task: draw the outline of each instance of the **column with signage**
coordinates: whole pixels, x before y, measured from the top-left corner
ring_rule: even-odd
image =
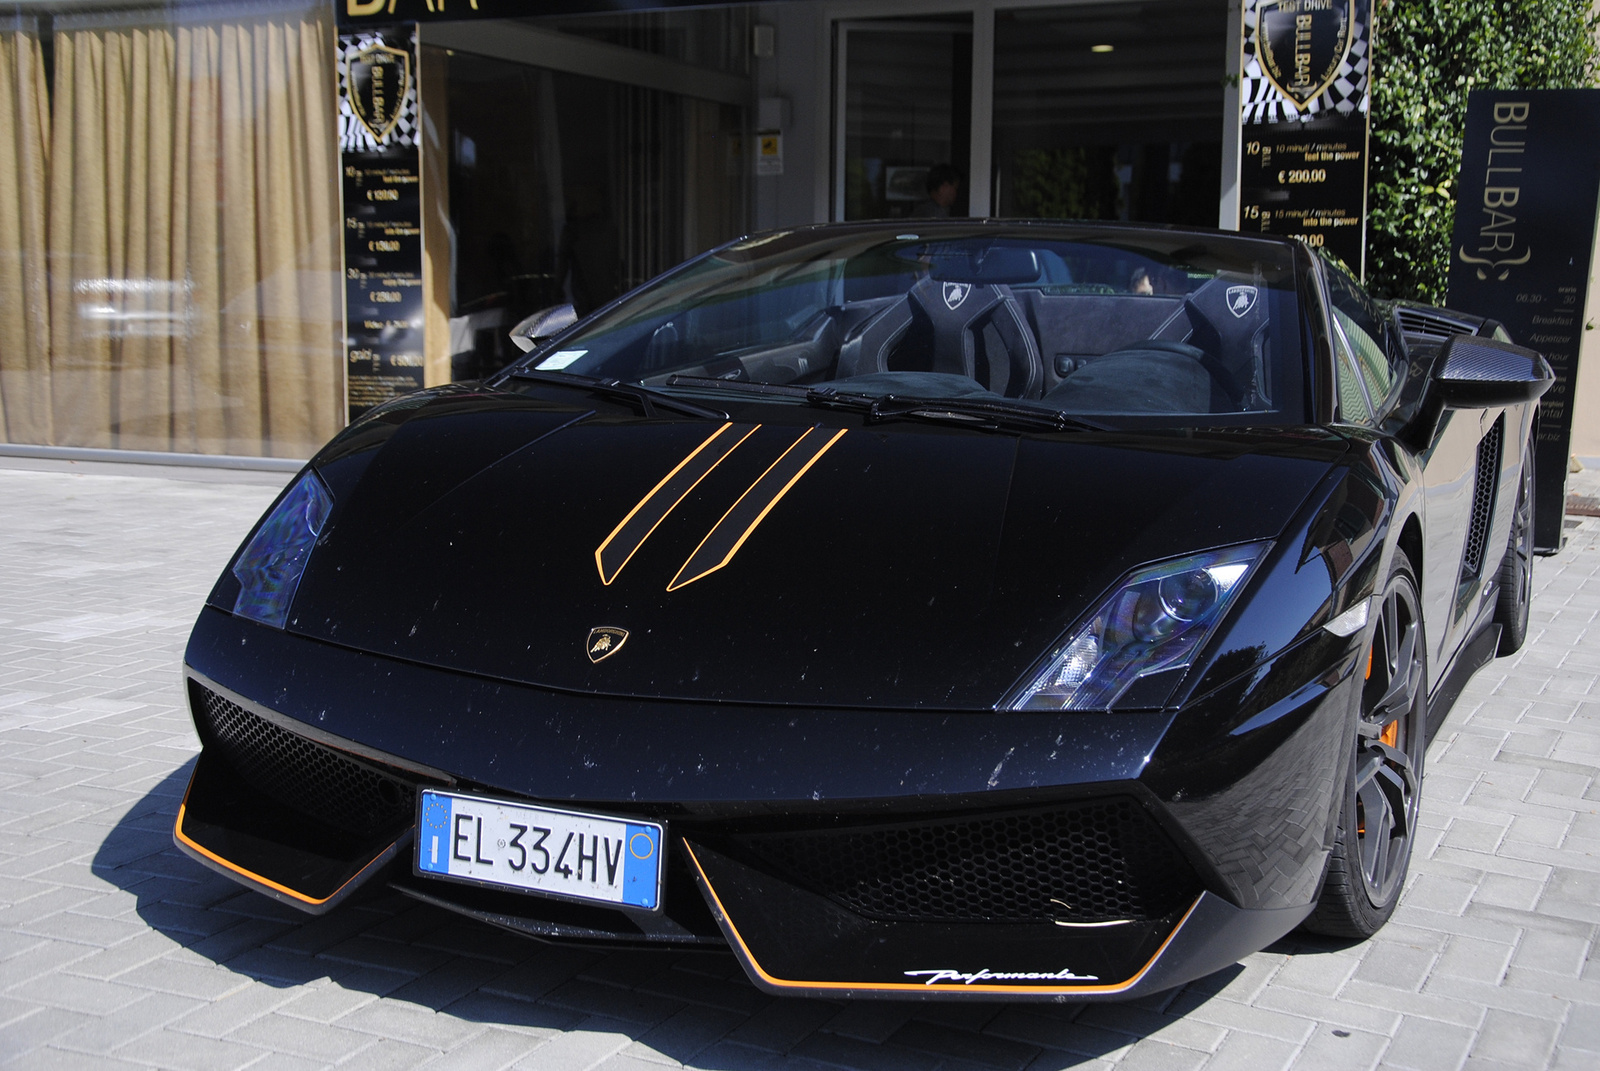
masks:
[[[1336,255],[1358,274],[1364,273],[1364,259],[1368,148],[1369,87],[1373,41],[1371,0],[1244,0],[1241,78],[1241,138],[1240,227],[1241,231],[1294,236]]]
[[[346,303],[346,395],[349,420],[380,404],[424,385],[423,316],[423,264],[415,26],[340,35],[339,39],[340,121]]]
[[[1515,342],[1545,354],[1557,381],[1542,398],[1536,450],[1535,545],[1543,552],[1560,549],[1572,416],[1571,408],[1581,337],[1589,316],[1585,306],[1600,196],[1600,90],[1474,91],[1470,93],[1451,254],[1447,303],[1455,309],[1500,320]]]

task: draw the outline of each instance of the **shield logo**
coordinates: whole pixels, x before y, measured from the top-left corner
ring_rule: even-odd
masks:
[[[347,62],[346,81],[349,102],[356,117],[377,142],[382,143],[393,130],[400,117],[411,79],[411,56],[408,51],[383,44],[375,44],[352,55]]]
[[[1241,319],[1253,309],[1258,299],[1258,290],[1255,286],[1237,285],[1226,288],[1225,295],[1229,312],[1234,316]]]
[[[619,627],[602,626],[591,629],[586,644],[586,653],[591,662],[597,663],[617,653],[625,643],[629,635],[628,630]]]
[[[973,287],[969,284],[946,282],[943,286],[943,300],[949,310],[954,310],[964,303]]]
[[[1353,0],[1326,0],[1315,6],[1296,0],[1258,0],[1257,51],[1264,76],[1300,111],[1325,91],[1335,80],[1354,39]]]

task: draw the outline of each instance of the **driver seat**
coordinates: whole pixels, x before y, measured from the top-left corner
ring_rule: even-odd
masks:
[[[964,375],[996,394],[1016,398],[1038,396],[1043,380],[1043,363],[1036,340],[1008,286],[943,281],[928,277],[917,282],[902,299],[879,313],[841,347],[836,378],[886,372],[925,371]]]
[[[1213,412],[1226,412],[1255,407],[1259,401],[1256,374],[1270,324],[1267,289],[1259,279],[1233,272],[1221,272],[1185,298],[1183,308],[1155,333],[1154,338],[1191,343],[1203,353],[1202,361],[1223,396],[1213,400]]]

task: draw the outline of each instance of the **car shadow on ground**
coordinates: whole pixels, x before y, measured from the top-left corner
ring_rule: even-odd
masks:
[[[135,896],[139,918],[188,952],[262,986],[304,990],[322,1011],[305,1015],[328,1019],[327,1008],[350,1007],[349,1018],[372,1014],[373,996],[413,1006],[381,1020],[384,1034],[443,1048],[470,1031],[438,1022],[408,1038],[398,1022],[417,1020],[416,1008],[521,1032],[598,1031],[619,1034],[672,1059],[715,1071],[736,1071],[769,1066],[775,1052],[835,1063],[881,1064],[886,1043],[914,1065],[917,1053],[1011,1064],[1066,1067],[1113,1054],[1167,1028],[1209,1001],[1245,972],[1238,964],[1174,992],[1123,1003],[1073,1005],[846,1001],[774,998],[753,987],[729,952],[612,951],[545,944],[382,890],[312,917],[242,888],[190,859],[172,844],[172,826],[193,766],[192,759],[152,788],[105,837],[91,865],[94,875]],[[1286,938],[1296,951],[1317,951],[1315,938]]]

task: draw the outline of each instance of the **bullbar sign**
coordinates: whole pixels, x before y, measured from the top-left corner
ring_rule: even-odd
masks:
[[[1336,79],[1353,39],[1352,0],[1260,0],[1257,7],[1257,40],[1263,75],[1282,93],[1302,108],[1322,94]]]

